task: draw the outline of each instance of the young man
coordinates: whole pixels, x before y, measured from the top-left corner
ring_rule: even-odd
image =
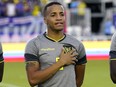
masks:
[[[116,34],[115,32],[113,36],[112,36],[110,50],[109,54],[110,58],[110,72],[111,80],[114,81],[112,82],[116,84]]]
[[[36,85],[38,86],[36,87],[81,87],[82,84],[84,79],[85,67],[87,61],[86,59],[86,55],[84,47],[82,43],[73,37],[63,33],[64,26],[65,22],[65,15],[63,6],[60,3],[56,2],[51,2],[46,5],[43,12],[44,16],[44,20],[47,26],[47,32],[42,35],[38,36],[35,38],[29,41],[26,46],[25,52],[26,68],[28,80],[30,84],[32,87]]]
[[[3,57],[2,46],[0,42],[0,83],[2,81],[4,68],[4,61]]]

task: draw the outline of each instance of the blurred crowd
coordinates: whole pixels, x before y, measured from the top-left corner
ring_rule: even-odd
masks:
[[[57,1],[62,3],[66,9],[66,23],[65,32],[74,36],[81,40],[99,40],[97,39],[104,40],[108,40],[116,30],[114,26],[115,24],[116,26],[116,15],[114,11],[114,7],[108,4],[108,7],[111,7],[109,8],[105,8],[107,7],[107,4],[104,5],[104,3],[98,0],[99,2],[96,1],[94,4],[93,1],[89,2],[89,0],[0,0],[0,38],[2,42],[22,42],[26,41],[31,38],[40,34],[44,33],[46,30],[46,26],[44,23],[42,15],[42,9],[44,6],[44,5],[50,1]]]
[[[19,17],[33,15],[35,16],[36,14],[37,16],[40,11],[40,6],[38,2],[38,0],[33,0],[33,3],[28,0],[0,0],[0,17]]]
[[[8,17],[6,16],[11,17],[17,16],[15,17],[22,16],[23,16],[27,14],[30,15],[30,9],[27,3],[28,2],[17,1],[19,0],[14,0],[6,1],[8,0],[4,0],[0,2],[0,17]]]
[[[69,34],[71,34],[81,39],[82,40],[110,40],[112,35],[113,35],[115,31],[116,33],[116,4],[113,3],[116,3],[116,1],[114,0],[71,0],[71,1],[68,5],[69,12],[68,15],[69,13],[68,19],[70,23],[69,22],[69,26],[67,30]]]
[[[42,3],[41,5],[40,0],[0,0],[0,40],[3,42],[22,42],[26,41],[30,38],[37,35],[42,33],[45,32],[46,27],[43,21],[43,18],[41,13]]]

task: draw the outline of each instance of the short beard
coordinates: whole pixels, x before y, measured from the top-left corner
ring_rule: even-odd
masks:
[[[62,29],[54,29],[54,28],[49,26],[50,29],[55,32],[60,32],[64,30]]]

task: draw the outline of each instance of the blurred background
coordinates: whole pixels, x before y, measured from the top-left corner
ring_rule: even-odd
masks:
[[[110,79],[109,62],[109,52],[111,40],[112,35],[115,33],[116,29],[116,0],[0,0],[0,40],[2,43],[4,53],[5,65],[4,76],[3,81],[0,85],[0,87],[30,87],[27,81],[27,79],[25,69],[24,56],[24,52],[27,41],[28,41],[33,38],[40,34],[43,34],[46,30],[46,26],[44,23],[42,15],[42,10],[46,3],[50,2],[51,1],[57,1],[62,3],[66,9],[65,11],[66,13],[66,22],[64,32],[68,34],[72,35],[77,39],[82,41],[84,45],[86,50],[88,63],[87,64],[86,70],[85,79],[84,83],[82,87],[115,87],[115,86]]]
[[[42,13],[42,9],[47,2],[53,1],[57,1],[62,2],[65,8],[67,18],[66,19],[66,23],[65,32],[74,36],[81,40],[109,40],[111,39],[111,35],[115,32],[116,29],[115,28],[116,22],[115,24],[116,14],[116,1],[114,0],[62,0],[64,1],[60,0],[0,0],[0,38],[2,42],[24,42],[33,37],[39,35],[37,34],[41,34],[46,31],[46,26],[43,21]]]

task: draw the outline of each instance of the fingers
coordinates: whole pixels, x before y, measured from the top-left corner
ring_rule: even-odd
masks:
[[[73,49],[67,53],[66,53],[64,49],[62,47],[62,54],[67,54],[71,56],[72,57],[77,57],[78,55],[78,54],[75,49]]]
[[[73,57],[72,60],[73,61],[77,62],[78,60],[78,59]]]
[[[72,64],[74,64],[75,65],[78,60],[76,57],[78,56],[78,55],[77,51],[76,53],[74,49],[71,53],[72,60]]]
[[[70,52],[70,54],[72,54],[77,53],[75,49],[72,49]]]
[[[71,56],[74,57],[78,56],[78,52],[77,54],[76,49],[75,51],[74,49],[70,51]]]
[[[74,61],[73,60],[71,64],[74,64],[75,66],[76,62]]]
[[[70,56],[75,57],[79,56],[78,55],[78,53],[74,53]]]
[[[65,49],[62,48],[61,50],[60,59],[64,64],[64,65],[77,64],[75,63],[79,60],[76,58],[78,56],[78,52],[77,54],[76,50],[72,49],[71,51],[65,52]]]

